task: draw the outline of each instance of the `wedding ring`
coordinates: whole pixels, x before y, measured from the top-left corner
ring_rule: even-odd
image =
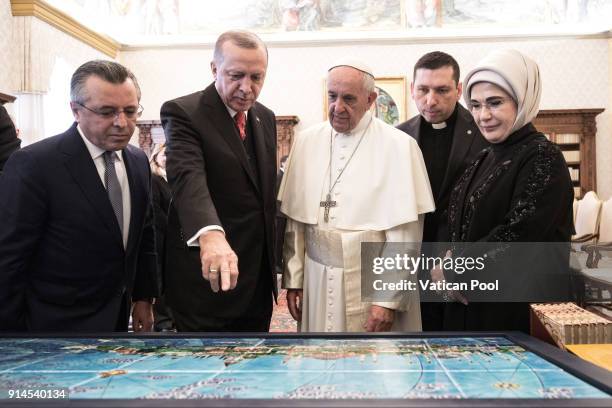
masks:
[[[216,269],[211,269],[213,268],[209,269],[209,272],[212,273],[216,273],[219,271]]]

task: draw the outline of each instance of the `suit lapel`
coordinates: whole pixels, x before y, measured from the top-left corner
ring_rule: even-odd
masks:
[[[236,156],[244,169],[255,188],[258,191],[257,181],[255,175],[250,167],[244,146],[234,122],[227,109],[221,100],[213,84],[206,88],[212,100],[207,106],[213,110],[213,114],[209,116],[223,140],[229,147]]]
[[[93,208],[98,212],[102,221],[107,227],[118,243],[123,247],[123,242],[121,232],[106,191],[101,180],[91,156],[79,134],[75,124],[67,133],[61,148],[65,156],[65,164],[68,170]]]
[[[263,124],[259,117],[257,108],[255,106],[249,110],[249,120],[251,125],[254,148],[257,156],[257,164],[259,172],[262,197],[268,197],[269,190],[274,183],[270,183],[268,179],[268,172],[270,160],[268,151],[269,152],[266,139],[266,134],[263,128]]]
[[[130,152],[128,148],[125,148],[122,152],[123,159],[125,164],[128,181],[129,185],[131,205],[130,208],[130,220],[126,250],[129,253],[134,245],[137,237],[134,233],[139,230],[136,226],[141,222],[142,215],[138,210],[142,207],[138,204],[147,201],[147,191],[144,183],[145,177],[140,173],[137,165],[135,156]]]

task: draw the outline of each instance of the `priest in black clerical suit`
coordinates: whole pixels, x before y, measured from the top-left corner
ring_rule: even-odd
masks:
[[[423,243],[449,242],[447,215],[447,207],[452,186],[463,171],[488,144],[479,131],[470,112],[458,103],[462,90],[462,85],[459,81],[459,66],[455,59],[446,53],[436,51],[423,55],[415,65],[411,87],[411,93],[419,111],[418,115],[399,125],[398,128],[416,139],[423,154],[436,206],[436,212],[426,214],[423,235]],[[442,322],[443,304],[422,302],[421,307],[423,331],[441,330]],[[434,256],[445,255],[434,246],[423,245],[424,252]],[[428,279],[429,271],[421,271],[421,279]]]
[[[471,115],[464,107],[457,103],[451,115],[445,122],[437,124],[428,123],[420,114],[397,127],[416,139],[422,152],[425,162],[436,205],[436,212],[426,214],[423,238],[423,242],[448,242],[448,232],[446,211],[451,188],[458,177],[469,163],[473,160],[478,152],[487,147],[487,143],[481,135]]]

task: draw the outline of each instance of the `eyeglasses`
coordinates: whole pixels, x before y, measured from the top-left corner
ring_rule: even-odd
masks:
[[[482,111],[484,106],[488,111],[493,112],[500,110],[506,102],[512,101],[511,99],[507,98],[498,97],[498,98],[489,99],[482,103],[475,101],[470,101],[470,109],[472,113],[478,113]]]
[[[75,103],[93,113],[104,119],[116,119],[122,113],[129,119],[135,119],[141,116],[144,110],[144,109],[139,103],[138,107],[130,107],[123,109],[108,108],[104,108],[99,110],[95,110],[90,108],[79,102],[75,102]]]

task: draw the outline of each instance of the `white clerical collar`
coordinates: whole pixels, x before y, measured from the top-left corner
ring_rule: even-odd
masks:
[[[447,127],[447,123],[445,121],[443,122],[437,123],[433,123],[431,124],[433,128],[434,129],[438,130],[443,129]]]
[[[357,134],[361,134],[362,131],[364,131],[371,121],[372,117],[372,113],[369,111],[367,111],[358,123],[356,127],[350,131],[348,132],[342,133],[344,132],[338,132],[334,130],[335,135],[341,134],[344,135],[349,136]]]
[[[77,129],[79,134],[83,140],[93,160],[95,160],[104,154],[105,150],[95,145],[86,137],[85,138],[83,131],[78,124]],[[116,151],[120,161],[122,159],[122,150]]]

